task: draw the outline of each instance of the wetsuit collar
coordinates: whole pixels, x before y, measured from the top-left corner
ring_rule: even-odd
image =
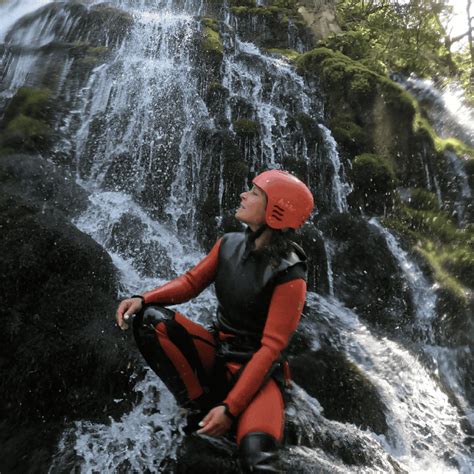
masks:
[[[255,250],[255,241],[258,237],[262,235],[267,228],[267,224],[263,224],[260,228],[253,232],[249,226],[245,231],[245,250],[243,256],[244,259],[247,259],[251,252]]]

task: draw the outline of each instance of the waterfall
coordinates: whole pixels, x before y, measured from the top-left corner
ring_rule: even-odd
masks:
[[[435,313],[437,300],[435,291],[439,285],[435,284],[430,284],[416,264],[402,248],[396,238],[386,229],[380,224],[376,218],[371,218],[369,223],[376,227],[383,236],[391,253],[395,258],[411,291],[414,303],[416,314],[416,322],[426,342],[433,342],[433,329],[432,325],[436,315]]]
[[[407,78],[395,77],[397,81],[418,100],[426,113],[437,134],[443,138],[455,137],[470,146],[474,146],[474,115],[472,109],[465,102],[463,89],[454,83],[450,83],[442,87],[437,87],[433,81],[420,79],[412,76]],[[459,156],[448,148],[444,151],[444,155],[451,178],[447,185],[451,191],[454,211],[459,225],[463,227],[470,221],[471,217],[467,209],[471,203],[472,197],[464,164],[465,157]],[[443,201],[441,197],[441,191],[435,175],[432,182],[441,207]],[[427,182],[427,189],[431,189],[429,172],[426,166]]]
[[[433,365],[437,374],[452,392],[463,411],[466,415],[471,426],[474,426],[474,410],[469,405],[465,389],[460,381],[461,374],[457,364],[459,357],[471,358],[472,354],[470,347],[466,346],[455,348],[448,348],[437,345],[433,331],[433,326],[436,316],[437,294],[438,284],[430,284],[416,264],[402,248],[396,237],[381,225],[376,218],[372,218],[369,222],[376,227],[384,237],[391,252],[397,261],[412,294],[416,315],[415,323],[421,345],[421,349]]]
[[[234,34],[235,20],[227,10],[221,29],[224,56],[217,76],[226,92],[222,121],[219,125],[206,104],[199,51],[202,25],[197,15],[205,9],[200,1],[183,1],[180,9],[170,0],[122,0],[113,4],[131,17],[131,28],[119,38],[104,28],[107,57],[90,68],[82,79],[73,77],[77,60],[71,56],[57,67],[54,96],[70,107],[57,123],[63,138],[53,145],[55,153],[64,152],[73,160],[66,165],[75,171],[78,184],[89,194],[88,207],[73,223],[108,251],[120,275],[121,297],[153,288],[182,273],[205,256],[197,241],[197,206],[209,195],[209,175],[217,176],[221,206],[225,187],[222,160],[218,166],[202,162],[208,143],[200,143],[200,132],[220,130],[235,138],[252,173],[265,167],[282,168],[294,162],[302,169],[311,188],[330,212],[348,213],[347,197],[351,190],[332,133],[323,123],[321,99],[296,72],[288,61],[242,40]],[[400,472],[396,466],[411,472],[469,472],[472,467],[461,427],[461,416],[437,380],[437,375],[425,367],[415,351],[361,321],[357,313],[343,306],[334,293],[332,261],[337,248],[324,238],[330,297],[308,294],[308,314],[302,321],[301,332],[310,337],[313,350],[321,348],[323,338],[355,365],[376,390],[385,407],[389,429],[385,435],[327,418],[320,403],[300,387],[294,387],[287,413],[301,443],[285,447],[284,456],[292,466],[308,465],[331,472]],[[183,436],[184,415],[162,383],[148,371],[135,385],[138,402],[119,419],[104,423],[82,420],[66,427],[51,471],[78,470],[82,472],[148,471],[165,473],[171,469]],[[7,100],[23,85],[37,86],[55,60],[54,55],[44,57],[41,48],[72,34],[77,42],[83,32],[76,32],[76,19],[61,2],[46,16],[38,15],[12,32],[14,22],[49,2],[32,0],[2,4],[0,13],[9,12],[0,22],[0,38],[9,38],[1,64],[5,70],[0,97]],[[425,349],[453,390],[462,398],[464,389],[456,376],[451,350],[434,345],[431,332],[436,303],[435,292],[394,237],[375,221],[371,221],[384,236],[413,294],[417,312],[417,323],[426,337]],[[198,322],[209,323],[216,305],[212,290],[207,290],[191,303],[180,306],[182,312]],[[354,466],[322,448],[321,442],[331,436],[335,447],[347,443],[364,454],[365,465]],[[253,122],[256,132],[239,139],[238,121],[244,119]],[[327,186],[318,179],[319,166],[324,167]],[[456,356],[471,356],[468,348],[459,348]],[[23,47],[32,40],[39,48],[26,51]],[[85,8],[92,10],[99,2],[85,2]],[[62,464],[71,457],[72,464]]]
[[[436,131],[443,138],[447,138],[451,136],[457,137],[470,146],[474,146],[474,115],[471,108],[466,104],[463,97],[464,93],[461,87],[453,83],[448,84],[440,88],[435,85],[433,81],[426,79],[419,79],[411,75],[408,79],[396,78],[402,86],[412,93],[422,104],[427,106],[428,116]]]
[[[454,205],[458,222],[461,227],[465,226],[468,222],[468,217],[466,210],[466,205],[472,197],[472,195],[468,180],[468,177],[462,162],[456,154],[451,151],[447,150],[444,153],[455,181],[456,195]]]
[[[323,134],[323,137],[329,160],[333,167],[332,180],[332,202],[334,207],[333,211],[342,212],[347,212],[348,208],[347,201],[347,197],[353,189],[345,180],[344,169],[339,157],[336,142],[328,128],[321,124],[319,126]]]
[[[468,472],[472,466],[471,461],[464,453],[463,441],[464,435],[458,423],[459,417],[456,408],[451,405],[446,395],[416,357],[398,343],[375,334],[358,319],[357,315],[345,307],[337,300],[331,297],[325,298],[315,294],[309,294],[307,302],[311,314],[317,315],[318,324],[312,326],[306,324],[305,329],[313,332],[314,341],[324,337],[331,340],[332,344],[342,350],[357,366],[363,370],[377,388],[388,410],[386,415],[389,420],[390,432],[386,437],[372,434],[371,438],[390,452],[408,472],[458,472],[455,467],[449,465],[449,461],[457,460],[460,472]],[[306,426],[309,430],[318,428]]]

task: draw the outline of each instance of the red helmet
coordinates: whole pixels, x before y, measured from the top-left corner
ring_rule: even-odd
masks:
[[[262,172],[253,179],[253,183],[265,192],[267,199],[266,213],[265,217],[266,223],[269,227],[274,229],[291,228],[295,229],[301,227],[308,218],[314,207],[314,201],[313,196],[307,186],[297,178],[286,171],[274,170]]]

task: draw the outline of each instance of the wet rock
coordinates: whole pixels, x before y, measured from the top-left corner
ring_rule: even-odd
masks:
[[[147,236],[148,228],[139,217],[129,214],[124,214],[118,221],[113,224],[108,245],[111,251],[119,253],[123,257],[132,261],[135,268],[140,274],[146,277],[159,277],[171,279],[177,277],[171,269],[171,261],[164,246],[160,244],[160,240],[150,240]]]
[[[250,41],[264,48],[276,48],[281,49],[294,48],[298,43],[298,39],[303,41],[307,44],[311,44],[310,34],[306,27],[306,23],[300,15],[297,10],[296,2],[291,1],[284,2],[280,5],[276,2],[270,6],[251,6],[248,4],[235,6],[231,7],[231,11],[236,18],[235,27],[237,34],[245,41]]]
[[[202,438],[196,435],[192,435],[185,438],[178,451],[176,468],[175,472],[178,474],[192,474],[198,472],[203,472],[217,474],[240,474],[241,472],[236,445],[233,441],[223,438],[214,440]]]
[[[3,192],[13,194],[26,199],[39,208],[53,208],[62,212],[70,218],[87,207],[87,196],[85,191],[76,184],[73,176],[65,170],[57,167],[40,156],[21,154],[3,156],[0,160],[0,181]]]
[[[6,43],[23,44],[23,38],[33,31],[37,34],[37,39],[42,40],[46,43],[45,39],[42,35],[43,30],[37,30],[38,22],[43,21],[48,23],[48,35],[60,36],[68,43],[88,43],[97,46],[117,46],[133,25],[133,19],[130,14],[107,3],[98,4],[87,7],[79,3],[61,2],[54,2],[39,9],[32,13],[21,18],[10,31],[6,37]]]
[[[395,188],[396,182],[395,172],[392,165],[389,160],[382,156],[373,154],[362,154],[355,157],[352,163],[351,175],[354,185],[353,198],[355,202],[355,206],[360,207],[369,212],[380,215],[385,213],[392,203],[392,192]]]
[[[293,378],[298,385],[305,389],[308,394],[315,398],[321,403],[326,418],[346,423],[352,423],[363,429],[369,429],[375,433],[382,434],[387,432],[388,427],[385,415],[385,407],[375,388],[359,369],[341,353],[330,349],[324,349],[316,351],[309,351],[291,358],[290,363]]]
[[[51,144],[53,139],[53,131],[50,124],[53,118],[53,107],[50,89],[45,89],[22,87],[16,93],[9,102],[4,115],[0,124],[0,155],[10,154],[14,152],[22,151],[33,152],[45,152]]]
[[[119,413],[124,409],[123,405],[114,403],[113,398],[123,398],[130,388],[128,363],[131,358],[127,341],[121,338],[113,319],[116,303],[116,285],[115,272],[110,258],[98,244],[75,228],[59,213],[49,209],[44,211],[14,195],[1,194],[0,199],[0,238],[1,242],[0,303],[4,309],[1,314],[0,357],[4,362],[0,368],[0,411],[5,424],[1,434],[9,437],[8,443],[2,442],[1,460],[24,472],[37,457],[42,457],[51,452],[53,439],[58,435],[65,419],[102,419],[105,413]],[[43,435],[44,427],[51,427],[53,434]],[[18,430],[18,422],[25,424],[25,429]]]
[[[333,241],[335,246],[332,267],[334,278],[334,294],[339,298],[350,308],[370,321],[387,329],[396,330],[405,325],[413,318],[413,309],[411,295],[407,286],[402,277],[396,262],[387,245],[383,236],[372,226],[363,219],[346,214],[335,214],[330,217],[321,221],[320,226]]]

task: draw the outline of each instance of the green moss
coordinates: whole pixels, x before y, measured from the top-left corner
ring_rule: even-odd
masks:
[[[51,136],[51,129],[47,124],[40,120],[21,114],[10,121],[4,132],[0,135],[0,146],[5,147],[22,148],[27,150],[34,151],[44,148],[44,146],[48,144]]]
[[[365,130],[353,121],[343,118],[336,118],[332,120],[330,126],[334,137],[338,144],[348,150],[352,155],[356,155],[368,148],[370,140],[368,135]]]
[[[0,133],[0,146],[3,155],[13,150],[17,152],[22,150],[31,151],[43,150],[50,143],[52,131],[48,124],[51,117],[51,92],[47,89],[42,89],[28,88],[24,87],[19,89],[15,95],[10,101],[7,107],[2,121],[2,125]]]
[[[414,209],[421,210],[425,210],[438,211],[439,207],[438,200],[435,194],[426,190],[422,188],[415,188],[411,190],[411,195],[409,203],[409,206]]]
[[[446,255],[439,252],[441,251],[432,245],[428,245],[432,250],[428,250],[423,247],[416,247],[415,250],[422,256],[423,256],[430,266],[436,281],[444,288],[450,291],[459,298],[466,299],[469,292],[467,289],[458,278],[446,269]],[[471,262],[474,263],[474,262],[471,258]]]
[[[463,229],[458,229],[447,213],[441,210],[413,209],[401,203],[391,216],[383,220],[383,224],[401,234],[414,251],[420,254],[430,266],[434,277],[441,287],[447,290],[457,297],[465,301],[469,292],[474,286],[474,229],[470,227]],[[423,200],[426,206],[426,193]]]
[[[257,136],[260,132],[259,124],[254,121],[247,119],[238,119],[233,122],[233,128],[236,134],[242,137],[252,138]]]
[[[201,24],[202,22],[203,26],[210,28],[217,32],[219,31],[218,23],[214,18],[208,17],[202,17],[201,20]]]
[[[451,137],[443,140],[444,149],[448,151],[454,152],[458,157],[462,157],[469,161],[474,161],[474,149],[468,146],[459,140]]]
[[[365,193],[376,194],[389,192],[393,190],[396,181],[394,169],[390,161],[386,158],[382,156],[373,154],[363,154],[355,157],[353,161],[352,175],[357,188]]]
[[[17,90],[17,92],[13,98],[10,101],[6,109],[4,117],[4,122],[8,122],[16,116],[21,114],[39,119],[43,119],[49,115],[49,103],[51,95],[51,91],[48,89],[42,89],[23,87]]]
[[[220,57],[223,53],[223,44],[221,40],[219,32],[210,27],[205,26],[203,30],[203,41],[202,46],[204,51],[208,53],[220,55]]]
[[[300,74],[311,75],[316,75],[321,77],[325,90],[331,95],[340,95],[340,91],[345,91],[347,99],[350,103],[361,103],[373,97],[376,91],[378,75],[359,62],[351,59],[340,52],[325,48],[316,48],[309,52],[301,55],[297,61],[297,69]]]
[[[226,182],[238,182],[245,179],[248,176],[249,170],[248,164],[244,160],[230,158],[225,160],[224,167],[224,178]]]
[[[278,54],[284,56],[290,60],[291,61],[295,61],[299,58],[300,54],[297,51],[290,49],[268,48],[270,49],[266,49],[267,52],[273,54]]]

